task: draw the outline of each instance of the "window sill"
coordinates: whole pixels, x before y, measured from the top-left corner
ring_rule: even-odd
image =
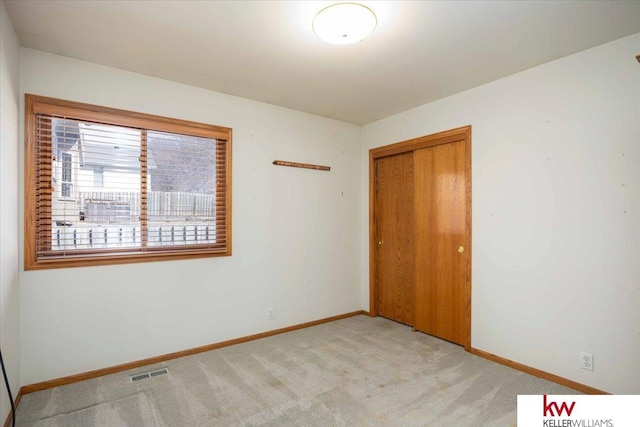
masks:
[[[156,252],[152,251],[141,253],[118,253],[90,256],[62,257],[56,257],[44,258],[31,262],[25,258],[25,271],[64,268],[98,266],[166,261],[196,259],[205,258],[231,256],[231,248],[200,250],[195,249],[191,251],[182,249],[173,252],[165,250]]]

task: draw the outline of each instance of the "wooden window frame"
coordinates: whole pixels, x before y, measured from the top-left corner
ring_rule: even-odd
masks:
[[[24,253],[24,268],[28,270],[120,264],[224,256],[232,256],[232,129],[224,127],[76,102],[26,94],[25,99],[25,175],[24,226],[25,232]],[[43,180],[39,179],[39,175],[51,173],[50,168],[36,157],[38,140],[36,122],[38,114],[67,117],[111,125],[132,127],[142,129],[142,148],[144,157],[147,130],[167,132],[214,139],[220,143],[216,143],[216,164],[223,163],[225,170],[224,179],[216,184],[217,190],[221,196],[217,203],[223,205],[225,216],[217,220],[216,229],[219,237],[215,240],[222,243],[214,245],[186,245],[148,248],[144,243],[137,249],[93,250],[75,250],[72,255],[63,256],[38,257],[36,221],[39,217],[37,202],[38,193],[45,194],[44,202],[46,216],[46,206],[51,206],[51,187]],[[49,158],[53,155],[50,132],[44,135],[40,138],[44,141],[40,156]],[[146,178],[146,168],[142,168],[141,175],[143,182]],[[145,192],[146,186],[142,184],[141,191]],[[146,232],[143,225],[143,243]],[[44,235],[49,237],[51,233],[44,231]],[[39,173],[38,166],[45,168]],[[45,229],[47,221],[43,221]]]

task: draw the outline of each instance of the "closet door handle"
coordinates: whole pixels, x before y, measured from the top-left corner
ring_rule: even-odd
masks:
[[[463,253],[464,252],[464,248],[463,246],[459,246],[458,251],[459,253]]]
[[[380,245],[381,245],[385,242],[382,240],[381,240],[377,243]]]

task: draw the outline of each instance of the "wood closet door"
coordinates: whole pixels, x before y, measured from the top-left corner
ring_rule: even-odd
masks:
[[[413,316],[415,292],[414,283],[414,199],[413,183],[414,177],[414,160],[412,152],[375,159],[375,177],[376,249],[375,253],[376,295],[377,314],[384,317],[413,326]]]
[[[463,141],[434,146],[414,151],[415,169],[415,220],[416,242],[415,249],[416,263],[415,278],[416,282],[415,315],[414,325],[416,329],[452,342],[465,345],[469,304],[467,297],[469,243],[467,235],[467,223],[470,219],[468,213],[467,200],[470,183],[466,147]]]

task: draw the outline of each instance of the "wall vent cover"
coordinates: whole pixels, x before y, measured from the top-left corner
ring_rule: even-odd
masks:
[[[169,372],[167,368],[162,368],[155,370],[146,372],[133,375],[130,376],[130,382],[134,382],[142,380],[160,375],[165,374]]]

